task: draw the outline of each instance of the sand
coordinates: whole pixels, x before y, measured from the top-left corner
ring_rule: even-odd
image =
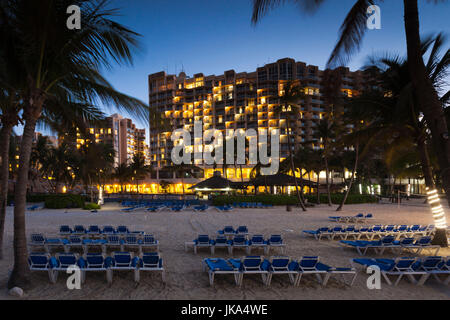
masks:
[[[247,225],[251,234],[258,233],[266,235],[281,233],[287,244],[286,254],[296,258],[306,255],[318,255],[324,263],[334,266],[350,266],[349,259],[359,257],[355,250],[342,250],[337,241],[319,241],[301,234],[301,230],[311,229],[334,224],[326,218],[335,214],[336,206],[330,207],[323,205],[308,209],[305,213],[297,209],[288,213],[284,207],[277,207],[270,209],[236,209],[232,212],[225,213],[212,209],[203,214],[189,211],[175,213],[166,211],[151,213],[140,211],[122,213],[118,204],[107,204],[97,214],[75,209],[67,210],[43,210],[26,213],[28,238],[31,233],[39,232],[51,236],[57,236],[60,225],[65,224],[72,226],[76,224],[88,225],[126,225],[132,230],[142,230],[156,235],[160,242],[160,250],[164,259],[166,271],[166,284],[162,283],[159,274],[141,273],[141,283],[135,286],[132,272],[114,273],[114,280],[111,286],[106,283],[105,273],[88,273],[86,282],[80,290],[68,290],[66,286],[67,275],[61,274],[56,284],[50,284],[47,273],[33,272],[31,278],[33,287],[25,293],[24,299],[184,299],[192,300],[223,299],[237,299],[241,300],[264,299],[284,300],[301,299],[450,299],[450,286],[445,286],[433,280],[428,280],[424,287],[418,287],[403,279],[397,287],[389,286],[383,281],[381,290],[369,290],[366,285],[367,275],[360,269],[353,288],[345,285],[337,278],[332,278],[324,289],[313,277],[303,277],[300,287],[292,287],[287,277],[279,276],[273,278],[271,287],[265,288],[258,275],[245,276],[242,288],[235,286],[231,276],[217,276],[214,287],[210,287],[207,274],[202,272],[201,259],[211,256],[209,250],[200,250],[197,256],[192,251],[184,252],[184,242],[193,240],[198,233],[207,233],[212,236],[226,225]],[[432,224],[432,219],[429,208],[419,202],[410,201],[409,205],[399,206],[391,204],[347,205],[339,215],[354,215],[360,212],[374,214],[375,218],[371,223],[384,224]],[[5,257],[0,263],[0,287],[5,288],[9,272],[13,265],[13,208],[8,207],[5,232]],[[0,292],[0,299],[12,299],[3,288]],[[215,257],[229,257],[224,250],[217,250]],[[450,256],[450,249],[442,249],[439,255]],[[243,256],[245,251],[239,250],[234,253],[235,257]],[[389,251],[383,257],[395,257]],[[369,257],[374,257],[373,253],[369,253]],[[432,254],[424,251],[423,255]]]

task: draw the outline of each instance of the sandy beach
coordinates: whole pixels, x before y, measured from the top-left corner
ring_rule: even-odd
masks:
[[[307,255],[318,255],[324,263],[334,266],[350,266],[349,259],[359,257],[355,250],[342,250],[337,241],[319,241],[301,234],[301,230],[333,225],[326,217],[336,214],[336,206],[330,207],[323,205],[308,209],[305,213],[300,210],[289,212],[283,207],[268,209],[237,209],[226,213],[211,209],[205,213],[186,211],[177,213],[166,211],[149,213],[144,210],[126,213],[121,212],[118,204],[107,204],[97,214],[77,209],[65,210],[43,210],[26,213],[27,219],[27,235],[38,232],[50,236],[57,236],[60,225],[66,224],[72,226],[80,224],[86,227],[90,225],[127,225],[130,230],[141,230],[154,234],[159,240],[166,271],[166,284],[162,283],[159,274],[141,273],[141,283],[135,286],[132,272],[114,273],[114,281],[110,287],[107,283],[104,273],[95,274],[89,273],[81,290],[68,290],[66,286],[67,275],[61,274],[56,284],[49,283],[47,272],[32,272],[32,289],[25,293],[24,299],[186,299],[190,300],[227,299],[249,300],[256,299],[273,299],[277,300],[308,299],[450,299],[450,288],[431,279],[422,287],[418,287],[403,279],[397,287],[389,286],[382,280],[382,290],[368,290],[366,284],[367,275],[359,270],[354,286],[350,287],[342,283],[338,277],[331,279],[326,287],[322,288],[313,276],[302,278],[301,287],[293,287],[286,277],[274,277],[271,286],[267,288],[263,285],[259,276],[255,275],[246,277],[241,288],[235,286],[231,276],[217,276],[214,287],[210,287],[207,274],[202,272],[201,259],[211,256],[209,250],[200,250],[197,256],[192,251],[184,252],[184,242],[193,240],[199,232],[213,236],[226,225],[247,225],[251,234],[257,233],[266,235],[281,233],[287,245],[286,254],[296,258]],[[398,206],[391,204],[347,205],[339,215],[354,215],[360,212],[373,213],[375,217],[371,224],[433,224],[429,208],[419,202],[411,202],[407,205]],[[5,257],[0,263],[0,287],[5,288],[9,271],[13,265],[13,208],[8,207],[5,232]],[[0,299],[12,299],[7,294],[6,288],[0,291]],[[224,250],[218,250],[215,257],[229,257]],[[439,255],[450,256],[450,248],[440,250]],[[234,253],[235,258],[246,254],[240,250]],[[382,257],[394,257],[391,252],[386,252]],[[422,255],[431,255],[431,251],[424,251]],[[374,257],[373,253],[369,253],[368,257]]]

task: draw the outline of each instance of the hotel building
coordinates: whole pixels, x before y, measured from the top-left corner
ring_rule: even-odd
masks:
[[[292,145],[295,150],[300,147],[303,142],[312,140],[315,128],[320,120],[329,112],[337,112],[327,100],[324,90],[333,90],[344,96],[351,97],[358,94],[365,86],[368,75],[362,71],[353,72],[346,68],[340,68],[333,71],[324,71],[315,66],[285,58],[258,68],[253,72],[244,72],[238,73],[233,70],[226,71],[221,75],[213,75],[205,76],[202,72],[189,77],[182,71],[178,76],[160,72],[149,75],[149,106],[169,121],[169,127],[162,128],[150,125],[150,145],[151,163],[159,173],[158,177],[166,179],[174,177],[163,173],[161,169],[170,164],[171,150],[173,146],[171,135],[173,130],[183,128],[191,132],[193,146],[193,133],[194,121],[203,121],[203,131],[213,128],[222,131],[224,138],[226,129],[237,130],[241,129],[270,130],[275,128],[280,130],[280,160],[286,158],[289,152],[286,122],[286,114],[277,115],[275,111],[280,104],[279,96],[282,95],[283,85],[290,80],[296,81],[305,91],[305,99],[301,100],[298,114],[292,116],[290,120]],[[241,168],[229,167],[226,172],[227,179],[241,181]],[[215,170],[222,171],[221,164],[215,168],[199,163],[194,163],[204,169],[204,175],[198,178],[210,178]],[[249,180],[252,166],[243,166],[242,175],[244,180]],[[331,78],[338,73],[338,79],[330,86],[326,80]],[[321,148],[320,141],[312,145],[312,148]]]

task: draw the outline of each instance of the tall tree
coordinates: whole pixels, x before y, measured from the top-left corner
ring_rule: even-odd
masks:
[[[15,197],[14,220],[14,267],[8,283],[9,288],[16,286],[25,287],[28,282],[27,252],[25,218],[26,193],[32,141],[37,122],[44,110],[55,101],[74,103],[87,103],[95,105],[100,99],[104,105],[117,107],[123,110],[128,110],[145,119],[147,108],[144,103],[116,91],[100,74],[101,68],[111,68],[113,63],[132,64],[132,50],[138,47],[137,34],[111,19],[118,11],[107,8],[107,1],[63,0],[43,0],[38,2],[22,0],[5,0],[0,3],[7,28],[15,42],[13,56],[18,57],[22,81],[17,89],[23,102],[23,118],[25,122],[20,151],[19,169]],[[83,23],[81,30],[69,30],[66,26],[66,9],[71,5],[78,5],[81,9],[81,19]],[[7,57],[2,57],[1,64],[9,64]],[[3,73],[0,73],[0,82],[4,82]]]

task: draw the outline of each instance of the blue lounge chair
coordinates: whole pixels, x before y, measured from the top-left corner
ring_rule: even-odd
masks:
[[[92,236],[99,236],[101,235],[101,231],[99,227],[96,225],[92,225],[86,230],[86,234]]]
[[[367,241],[357,240],[355,241],[341,240],[340,243],[345,246],[355,248],[360,255],[365,255],[369,249],[374,249],[375,253],[382,254],[386,248],[396,249],[399,246],[394,243],[394,236],[386,236],[381,239],[377,241]]]
[[[57,253],[53,259],[52,257],[53,265],[54,263],[52,270],[52,283],[56,283],[58,276],[59,271],[61,271],[65,273],[67,272],[68,268],[74,266],[79,267],[79,258],[78,254],[74,253]]]
[[[209,206],[206,204],[202,205],[195,206],[193,207],[194,211],[199,212],[203,212],[207,210],[208,210]]]
[[[266,253],[268,253],[270,252],[270,248],[279,248],[281,249],[281,253],[284,254],[286,245],[283,241],[282,236],[277,234],[273,235],[271,235],[267,241],[267,249]]]
[[[43,249],[47,252],[48,252],[48,248],[46,246],[45,242],[45,238],[42,233],[38,233],[34,234],[31,234],[31,241],[29,242],[29,246],[33,248],[35,247],[38,248]]]
[[[298,268],[298,262],[294,261],[289,257],[285,256],[275,256],[269,258],[269,263],[268,271],[269,271],[266,284],[268,286],[270,286],[273,275],[288,275],[290,280],[291,284],[295,285],[299,275]]]
[[[140,280],[140,271],[161,272],[162,281],[165,282],[165,272],[163,264],[163,260],[160,254],[161,253],[153,252],[149,252],[145,253],[141,253],[139,261],[138,266],[137,278],[137,282],[141,281]]]
[[[249,231],[248,233],[248,229],[247,226],[239,226],[236,230],[236,234],[247,235],[248,235]]]
[[[106,243],[105,246],[107,246],[109,248],[119,248],[120,251],[124,251],[123,244],[123,240],[117,235],[108,235],[106,239]]]
[[[71,235],[73,231],[72,230],[68,225],[63,225],[61,226],[60,227],[59,233],[62,237],[63,236]]]
[[[82,237],[75,235],[71,235],[64,243],[65,248],[64,249],[65,252],[67,253],[71,251],[75,248],[80,249],[84,249]]]
[[[395,287],[399,283],[403,276],[407,276],[411,282],[416,284],[423,283],[423,279],[427,276],[425,272],[417,270],[417,258],[403,257],[402,258],[390,259],[353,259],[353,262],[368,267],[375,266],[379,268],[383,277],[388,284],[391,285],[393,284],[389,277],[390,276],[398,277],[397,278],[394,283]],[[420,276],[421,280],[416,280],[415,276]]]
[[[46,253],[30,253],[28,258],[28,262],[30,271],[44,271],[48,273],[49,279],[52,283],[53,281],[53,276],[51,259],[50,254]]]
[[[242,284],[244,275],[249,274],[257,274],[261,275],[262,281],[267,286],[267,280],[269,273],[269,261],[264,259],[260,256],[247,256],[240,259],[229,259],[230,263],[236,268],[240,270],[241,272],[240,287]]]
[[[86,230],[85,230],[84,226],[80,225],[76,225],[73,230],[73,234],[76,235],[84,235],[86,234]]]
[[[231,254],[233,254],[233,250],[236,249],[245,249],[245,250],[248,255],[249,241],[248,242],[247,237],[244,235],[235,235],[233,239],[231,241]]]
[[[83,243],[84,253],[85,253],[89,252],[91,248],[96,248],[96,249],[100,248],[101,251],[104,255],[106,252],[106,246],[111,244],[106,240],[104,239],[82,239]]]
[[[450,283],[450,257],[445,258],[438,256],[429,256],[431,257],[421,258],[421,264],[419,270],[427,272],[427,277],[423,281],[423,283],[432,275],[438,282],[447,285]],[[443,280],[439,277],[445,276]]]
[[[327,272],[326,270],[320,269],[318,267],[319,261],[319,257],[317,256],[303,256],[298,262],[298,268],[299,274],[297,279],[296,286],[299,286],[303,275],[312,275],[316,276],[317,279],[320,284],[323,284],[323,281],[322,276],[326,277],[324,276],[328,273]]]
[[[265,253],[266,255],[268,246],[266,241],[264,239],[263,235],[253,235],[251,239],[249,241],[248,252],[249,256],[251,254],[251,250],[254,249],[262,248],[264,251],[264,255]]]
[[[228,237],[233,236],[236,234],[236,230],[231,226],[225,226],[222,230],[218,230],[218,234],[220,234]]]
[[[214,244],[212,247],[212,254],[214,254],[216,249],[219,248],[226,248],[228,252],[228,254],[232,255],[232,246],[231,248],[232,243],[230,239],[229,241],[224,235],[218,235],[214,240]]]
[[[141,252],[145,250],[147,248],[152,248],[152,250],[154,250],[158,251],[159,249],[159,241],[151,234],[145,234],[142,239],[140,245],[140,250]]]
[[[139,257],[133,257],[133,254],[129,252],[113,252],[111,257],[112,257],[111,261],[110,270],[111,270],[110,275],[109,282],[112,282],[113,276],[114,271],[134,271],[134,280],[136,283],[139,282],[138,267]]]
[[[198,237],[193,241],[194,243],[193,247],[194,249],[194,253],[197,254],[198,248],[206,248],[210,249],[212,255],[213,254],[214,254],[213,248],[214,244],[214,241],[207,235],[201,234],[203,235],[198,235]]]
[[[312,235],[317,240],[321,240],[322,237],[327,237],[325,238],[330,239],[332,232],[331,232],[329,227],[322,227],[315,230],[303,230],[303,233],[305,233],[308,235]]]
[[[129,229],[127,228],[129,227],[123,226],[118,226],[116,232],[118,234],[122,235],[126,235],[130,233]]]
[[[65,242],[62,240],[64,239],[56,238],[46,238],[45,241],[45,247],[47,251],[47,252],[51,252],[52,249],[57,248],[65,249]]]
[[[86,277],[86,272],[105,272],[106,274],[107,283],[111,283],[112,279],[112,276],[110,268],[112,261],[111,257],[106,257],[102,254],[96,253],[87,253],[84,257],[79,259],[79,263],[81,270],[81,279],[84,284]]]
[[[105,236],[110,235],[114,235],[116,232],[116,230],[111,226],[104,226],[102,230],[102,234]]]
[[[35,211],[43,208],[42,206],[38,205],[34,205],[29,207],[26,209],[29,211]]]
[[[125,236],[123,243],[124,248],[130,248],[139,250],[139,253],[141,250],[141,245],[142,241],[139,241],[139,239],[137,235],[135,234],[130,234]]]
[[[214,279],[216,274],[229,274],[233,275],[234,279],[236,285],[240,285],[241,278],[241,274],[238,266],[234,265],[230,262],[224,259],[218,258],[208,258],[203,260],[202,267],[204,272],[207,271],[209,276],[209,280],[210,286],[214,286]]]

